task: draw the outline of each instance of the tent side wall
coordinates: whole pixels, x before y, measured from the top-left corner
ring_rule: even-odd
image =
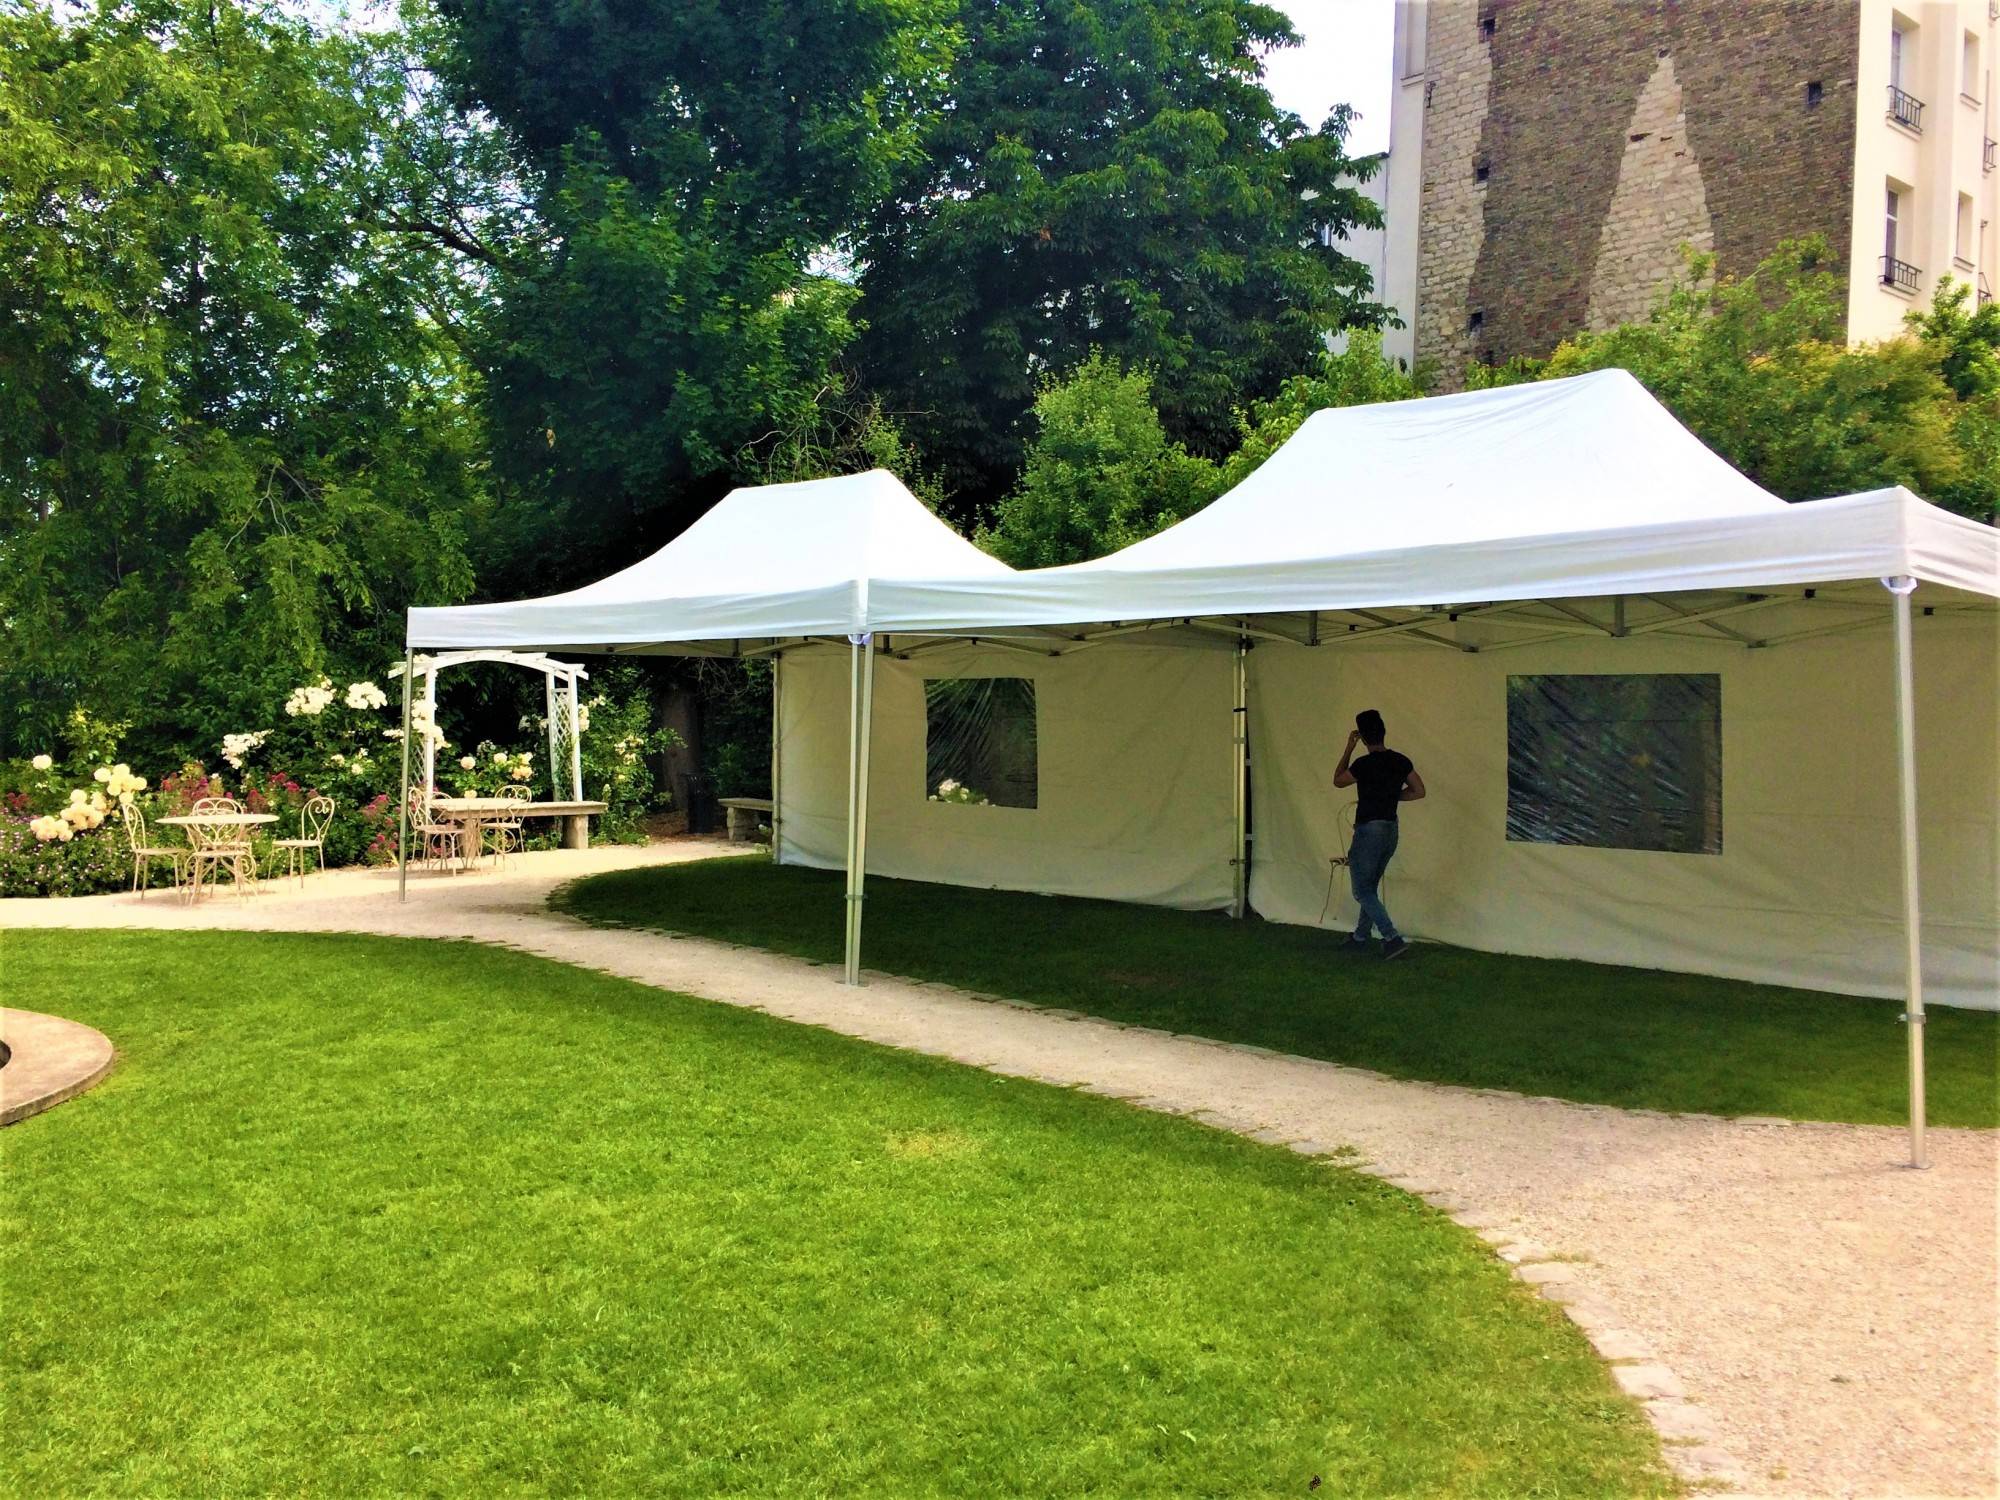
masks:
[[[1260,647],[1250,657],[1255,843],[1251,905],[1266,918],[1310,925],[1320,920],[1337,830],[1329,767],[1355,711],[1373,705],[1423,772],[1430,796],[1405,812],[1405,834],[1384,890],[1392,915],[1413,934],[1487,950],[1666,968],[1858,994],[1901,995],[1901,937],[1891,643],[1886,594],[1881,629],[1758,650],[1660,638],[1574,639],[1477,655],[1417,645],[1381,649]],[[1509,675],[1715,672],[1721,684],[1722,852],[1715,856],[1511,842],[1507,836]],[[1938,1003],[1996,1009],[2000,955],[2000,689],[1991,615],[1921,620],[1916,635],[1917,739],[1925,968],[1929,998]],[[1339,881],[1328,926],[1351,926],[1355,905]]]
[[[902,660],[883,655],[877,665],[870,791],[868,865],[870,874],[965,885],[1095,897],[1195,909],[1226,908],[1232,897],[1232,657],[1229,651],[1124,646],[1059,658],[955,644]],[[780,862],[839,869],[845,846],[849,656],[840,648],[810,647],[785,653],[780,714]],[[927,799],[925,680],[957,677],[1024,677],[1034,683],[1037,744],[1036,807],[947,805]]]

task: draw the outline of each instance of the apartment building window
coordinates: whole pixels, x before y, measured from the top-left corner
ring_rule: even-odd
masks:
[[[1919,269],[1901,258],[1899,253],[1903,248],[1901,220],[1906,190],[1892,184],[1886,190],[1885,236],[1881,280],[1884,285],[1902,291],[1914,292],[1917,288]]]
[[[1971,195],[1960,193],[1957,199],[1957,211],[1954,246],[1954,257],[1962,269],[1970,270],[1974,269],[1976,230],[1975,207]]]
[[[1922,131],[1921,121],[1924,104],[1909,89],[1914,80],[1915,46],[1915,26],[1897,15],[1892,26],[1890,45],[1890,82],[1888,88],[1888,117],[1895,123],[1913,131]]]
[[[1979,41],[1975,33],[1967,32],[1963,39],[1961,94],[1970,102],[1976,104],[1980,102]]]

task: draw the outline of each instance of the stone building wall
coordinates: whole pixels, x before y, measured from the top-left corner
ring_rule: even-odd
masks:
[[[1425,123],[1416,356],[1435,364],[1444,390],[1461,387],[1467,362],[1544,353],[1575,330],[1640,315],[1680,264],[1680,244],[1713,250],[1725,273],[1745,273],[1785,238],[1820,232],[1845,259],[1852,193],[1859,21],[1854,0],[1432,0],[1427,9],[1428,106]]]

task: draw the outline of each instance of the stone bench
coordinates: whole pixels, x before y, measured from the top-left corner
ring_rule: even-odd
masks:
[[[774,801],[768,798],[735,797],[717,799],[726,812],[728,839],[733,842],[749,841],[755,837],[761,816],[770,816],[774,810]]]

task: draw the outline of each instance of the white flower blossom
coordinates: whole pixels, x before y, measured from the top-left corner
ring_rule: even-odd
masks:
[[[511,779],[518,782],[524,782],[530,779],[532,775],[531,767],[525,763],[515,765],[510,772]]]
[[[381,688],[371,681],[362,681],[349,684],[346,690],[344,700],[348,708],[358,711],[383,708],[388,699]]]
[[[477,763],[476,757],[471,755],[461,756],[458,762],[461,768],[468,771],[474,769]]]
[[[52,769],[54,763],[51,755],[45,753],[34,756],[31,763],[36,771],[45,772]]]
[[[132,795],[146,787],[146,779],[133,774],[127,763],[119,763],[98,774],[97,779],[105,784],[105,795],[121,803],[129,801]]]
[[[331,703],[335,695],[330,678],[322,678],[317,685],[302,686],[294,689],[283,706],[289,716],[319,716]]]
[[[93,779],[100,783],[105,783],[109,781],[111,776],[111,771],[109,767],[100,766],[93,774]]]
[[[221,750],[224,759],[233,769],[242,770],[245,757],[263,744],[270,734],[269,730],[226,735],[223,740]]]

